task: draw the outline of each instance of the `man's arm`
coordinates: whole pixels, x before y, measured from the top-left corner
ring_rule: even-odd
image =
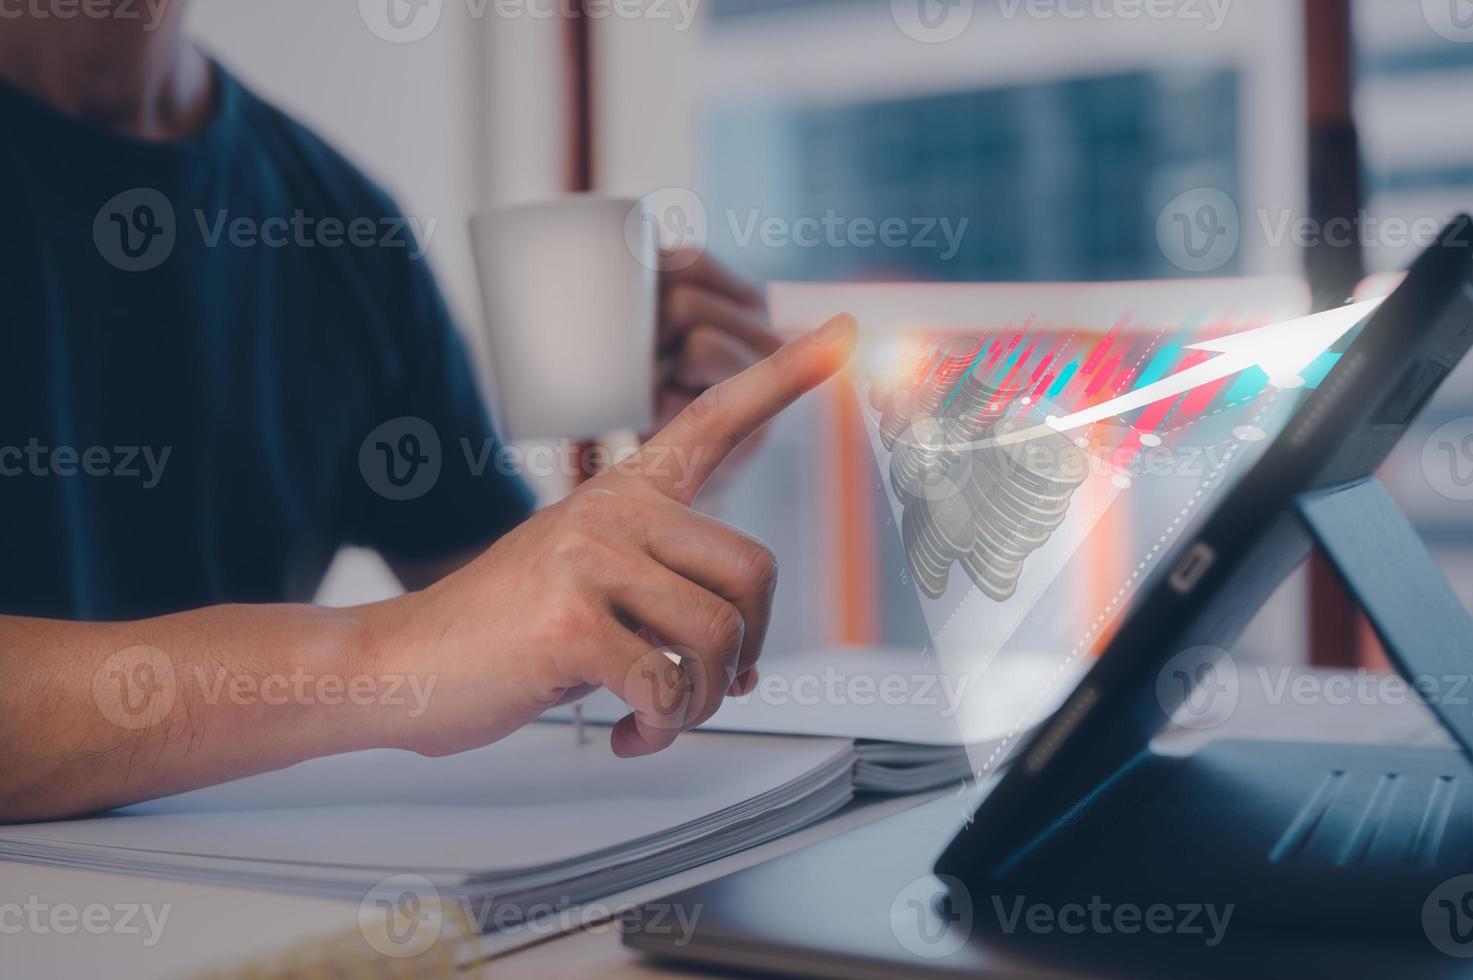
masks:
[[[303,606],[218,606],[132,623],[97,624],[0,617],[0,744],[7,745],[7,760],[0,768],[0,821],[54,818],[105,809],[292,764],[319,755],[391,743],[380,714],[332,694],[330,679],[375,674],[370,620],[362,610],[332,610]]]
[[[437,756],[489,744],[533,720],[549,707],[602,685],[631,707],[610,736],[618,755],[657,752],[713,715],[725,697],[750,691],[769,616],[776,571],[771,552],[758,541],[689,508],[702,484],[737,445],[788,404],[842,367],[855,343],[854,321],[841,317],[697,399],[638,453],[514,529],[466,567],[419,591],[346,611],[299,606],[221,606],[131,623],[87,624],[0,617],[0,741],[8,751],[0,776],[0,822],[56,818],[101,810],[281,767],[320,755],[385,745]]]

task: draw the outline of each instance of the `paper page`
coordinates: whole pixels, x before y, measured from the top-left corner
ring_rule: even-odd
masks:
[[[567,725],[534,724],[489,747],[436,760],[385,749],[314,760],[286,769],[135,806],[96,818],[0,828],[0,839],[61,842],[260,860],[471,873],[535,867],[621,846],[705,818],[808,775],[852,751],[846,741],[695,733],[682,737],[670,750],[646,758],[623,760],[613,757],[605,731],[580,747]]]
[[[759,732],[875,740],[930,746],[976,745],[999,739],[1021,722],[1028,725],[1037,719],[1021,717],[1024,709],[1037,701],[1038,692],[1058,669],[1058,657],[1010,656],[997,658],[980,674],[943,672],[935,658],[917,651],[857,647],[829,649],[763,659],[758,688],[746,697],[729,699],[701,731]],[[610,724],[628,711],[607,691],[598,691],[585,702],[585,719]],[[572,713],[566,706],[544,716],[566,721]],[[1037,709],[1040,716],[1055,705],[1048,703]]]

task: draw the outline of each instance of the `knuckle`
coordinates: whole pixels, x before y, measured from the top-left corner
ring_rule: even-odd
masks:
[[[605,548],[596,538],[580,530],[574,530],[560,536],[553,546],[551,556],[554,562],[565,568],[573,568],[584,567],[598,562],[604,555]]]
[[[722,385],[715,385],[702,392],[689,404],[682,414],[688,426],[697,430],[705,430],[719,417],[723,398]]]
[[[720,355],[723,351],[723,336],[712,326],[698,326],[691,331],[686,340],[680,355],[686,363],[698,364]]]
[[[679,283],[671,288],[666,298],[666,312],[669,319],[677,323],[687,323],[695,317],[697,302],[697,291],[694,286],[684,283]]]
[[[733,651],[739,647],[743,638],[745,626],[743,618],[739,610],[731,603],[723,601],[715,605],[707,625],[707,639],[710,650],[721,652]]]
[[[603,489],[591,489],[584,492],[574,494],[568,501],[568,513],[576,526],[585,528],[602,526],[609,522],[617,511],[619,503],[619,497],[611,491]]]
[[[743,543],[738,553],[737,562],[739,573],[743,581],[765,594],[771,592],[776,583],[778,574],[778,560],[772,549],[759,540],[748,538]]]
[[[599,620],[595,610],[581,595],[571,593],[554,600],[545,618],[545,632],[549,641],[563,649],[574,649],[598,632]]]

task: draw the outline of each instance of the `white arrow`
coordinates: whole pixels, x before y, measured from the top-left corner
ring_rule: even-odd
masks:
[[[1295,378],[1321,354],[1374,311],[1384,300],[1378,299],[1347,306],[1190,345],[1187,349],[1216,352],[1219,356],[1079,412],[1061,417],[1050,417],[1040,425],[1007,436],[971,444],[975,449],[1031,440],[1052,432],[1068,432],[1128,413],[1257,366],[1281,385]]]

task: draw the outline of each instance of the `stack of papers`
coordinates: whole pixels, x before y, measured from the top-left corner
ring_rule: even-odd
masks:
[[[852,797],[853,746],[845,740],[692,733],[658,756],[617,760],[603,737],[580,745],[567,725],[534,724],[486,748],[436,760],[384,749],[314,760],[283,770],[126,808],[96,818],[0,827],[0,859],[361,899],[388,877],[408,873],[428,879],[440,901],[457,901],[483,930],[517,921],[524,910],[566,907],[622,891],[790,833],[841,808]]]
[[[875,650],[831,652],[773,662],[753,695],[729,701],[708,724],[655,756],[626,760],[613,757],[605,730],[580,743],[570,724],[538,722],[488,747],[436,760],[388,749],[330,757],[86,819],[0,827],[0,859],[303,893],[367,903],[376,890],[410,874],[429,891],[429,900],[460,905],[468,927],[488,932],[617,894],[791,833],[839,810],[858,792],[909,794],[956,784],[971,777],[977,758],[1005,759],[1039,711],[1045,662],[1026,657],[1007,669],[995,664],[974,683],[949,682],[933,661],[917,654]],[[589,718],[612,723],[628,711],[615,698],[597,695],[586,703]]]
[[[1059,674],[1059,658],[1040,655],[1014,656],[992,662],[983,673],[947,672],[933,656],[919,651],[875,647],[853,647],[764,658],[758,688],[745,697],[728,699],[700,731],[795,735],[853,740],[857,761],[853,784],[856,792],[909,795],[969,781],[984,761],[993,772],[1005,764],[1035,726],[1074,687],[1070,682],[1053,683]],[[583,702],[584,719],[597,724],[613,724],[630,710],[610,692],[601,689]],[[546,720],[571,721],[572,708],[565,706],[543,715]]]

